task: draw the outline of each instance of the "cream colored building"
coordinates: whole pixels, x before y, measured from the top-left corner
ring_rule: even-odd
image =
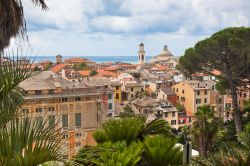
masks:
[[[59,128],[62,128],[61,132],[63,136],[65,142],[62,148],[62,152],[65,158],[72,158],[80,148],[88,144],[96,144],[92,136],[92,132],[96,130],[102,123],[105,119],[105,115],[102,104],[99,99],[100,94],[94,89],[84,87],[84,85],[80,83],[76,82],[72,82],[64,79],[60,76],[56,74],[51,71],[44,71],[29,78],[21,83],[20,87],[24,89],[26,94],[24,103],[21,108],[23,115],[30,117],[34,120],[47,116],[52,123],[54,123],[56,119],[60,119]]]

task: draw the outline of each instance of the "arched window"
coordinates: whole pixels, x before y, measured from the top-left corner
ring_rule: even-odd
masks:
[[[141,59],[144,60],[144,55],[143,56],[142,54]]]

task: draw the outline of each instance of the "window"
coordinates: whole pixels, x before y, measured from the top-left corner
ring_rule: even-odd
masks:
[[[63,114],[62,117],[62,127],[68,127],[68,114]]]
[[[119,99],[119,93],[116,93],[116,99]]]
[[[185,120],[181,119],[180,121],[179,119],[179,124],[184,124],[185,122]]]
[[[131,92],[132,91],[135,89],[131,88]]]
[[[181,101],[185,102],[185,97],[181,97]]]
[[[64,139],[68,139],[69,138],[68,134],[64,134],[63,137]]]
[[[76,142],[76,147],[81,147],[81,142]]]
[[[81,137],[81,133],[75,133],[75,136],[76,138],[80,138]]]
[[[131,94],[131,98],[135,97],[133,96],[135,95]]]
[[[206,89],[204,93],[205,93],[206,96],[207,94],[207,90]]]
[[[55,107],[50,107],[49,106],[48,111],[54,111],[55,109]]]
[[[112,94],[108,94],[108,99],[112,99]]]
[[[51,89],[47,92],[50,94],[54,94],[54,90],[52,89]]]
[[[191,123],[192,122],[192,118],[190,116],[189,118],[189,123]]]
[[[165,112],[165,117],[168,117],[168,112]]]
[[[175,117],[175,112],[172,112],[172,117]]]
[[[176,125],[176,120],[171,120],[171,125]]]
[[[212,90],[215,90],[215,86],[213,84],[212,86]]]
[[[145,89],[141,88],[141,92],[145,91],[143,90]]]
[[[175,91],[175,88],[173,88],[173,91]]]
[[[177,87],[176,92],[178,92],[178,88]]]
[[[197,95],[200,95],[200,91],[197,91]]]
[[[204,103],[207,103],[207,98],[204,98]]]
[[[75,101],[80,101],[82,99],[79,97],[75,97]]]
[[[109,103],[109,109],[113,109],[113,107],[112,103]]]
[[[116,86],[116,90],[119,90],[119,86]]]
[[[50,115],[48,118],[49,122],[49,126],[53,127],[54,125],[55,127],[55,115]]]
[[[231,103],[226,103],[225,107],[226,105],[226,108],[231,108]]]
[[[244,97],[245,99],[247,95],[245,94],[247,93],[244,93]]]
[[[35,94],[38,95],[39,95],[43,92],[40,90],[35,90]]]
[[[196,99],[196,104],[200,104],[201,103],[201,99]]]
[[[36,112],[39,113],[40,111],[40,113],[44,110],[41,108],[36,108]]]
[[[62,102],[67,102],[69,100],[66,98],[62,98]]]
[[[23,111],[22,109],[23,113],[29,113],[29,109],[23,109]]]
[[[75,126],[81,126],[81,113],[75,113]]]
[[[182,90],[183,95],[184,94],[184,90]]]

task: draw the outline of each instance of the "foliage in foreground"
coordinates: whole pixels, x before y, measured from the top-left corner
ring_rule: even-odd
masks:
[[[4,128],[0,128],[0,143],[1,141],[0,150],[0,157],[2,161],[3,161],[5,165],[38,165],[48,161],[62,161],[62,157],[60,154],[60,149],[62,144],[61,139],[60,129],[55,129],[55,125],[50,125],[48,120],[46,118],[38,120],[32,122],[31,120],[26,118],[22,119],[11,120],[13,121],[8,122]]]
[[[219,126],[218,122],[220,122],[215,118],[214,111],[210,106],[206,105],[200,107],[198,107],[198,110],[194,117],[195,117],[195,121],[194,121],[192,126],[191,133],[192,133],[194,142],[198,149],[201,156],[207,156],[207,153],[212,149],[213,141],[214,138],[218,131]]]
[[[0,61],[0,76],[1,74],[0,85],[1,89],[0,90],[0,165],[9,166],[16,165],[14,166],[39,165],[45,163],[49,161],[63,161],[60,154],[61,140],[60,130],[56,128],[56,121],[54,125],[49,124],[49,122],[46,118],[42,117],[41,118],[32,120],[25,116],[20,114],[19,110],[24,100],[23,99],[24,94],[22,89],[18,85],[24,80],[30,77],[33,73],[30,69],[30,64],[21,64],[19,60],[19,55],[12,59],[7,55],[9,61],[6,62]],[[2,59],[2,55],[0,55],[0,59]]]
[[[115,165],[126,166],[132,166],[136,165],[145,166],[149,166],[154,165],[158,166],[173,165],[177,165],[181,164],[182,160],[182,152],[180,147],[176,146],[176,142],[175,139],[162,136],[147,136],[143,142],[139,141],[134,141],[129,145],[124,141],[114,143],[110,142],[101,143],[94,147],[86,147],[81,149],[74,160],[74,162],[83,165],[111,166],[117,166]]]
[[[250,124],[248,124],[245,128],[243,132],[240,134],[239,139],[240,142],[239,142],[238,146],[232,146],[224,145],[224,147],[219,149],[219,151],[220,152],[211,154],[206,158],[194,159],[194,165],[209,166],[249,166],[250,164]]]
[[[143,117],[130,117],[132,118],[128,118],[116,119],[108,120],[103,126],[103,130],[97,130],[93,135],[97,142],[99,143],[107,141],[115,142],[122,141],[126,141],[129,145],[132,141],[137,140],[143,140],[145,136],[150,135],[161,134],[167,136],[171,136],[171,132],[170,127],[166,121],[161,119],[157,119],[147,123],[145,118]]]
[[[132,166],[137,165],[146,166],[157,165],[161,166],[166,165],[179,165],[182,161],[182,153],[180,147],[176,147],[176,142],[175,138],[171,135],[170,128],[166,121],[162,120],[154,120],[146,124],[146,119],[141,117],[133,117],[127,118],[108,120],[103,126],[103,130],[99,130],[94,133],[94,137],[98,143],[97,146],[92,147],[86,147],[80,150],[76,157],[73,161],[81,165],[116,166],[116,165],[123,166]]]

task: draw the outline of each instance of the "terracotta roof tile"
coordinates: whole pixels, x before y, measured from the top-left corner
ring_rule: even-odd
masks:
[[[54,72],[55,73],[59,72],[61,70],[66,66],[68,65],[65,64],[59,64],[55,66],[50,69],[50,71]]]
[[[81,70],[83,71],[78,71],[78,73],[82,76],[86,77],[90,75],[91,70]]]

